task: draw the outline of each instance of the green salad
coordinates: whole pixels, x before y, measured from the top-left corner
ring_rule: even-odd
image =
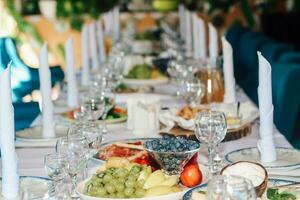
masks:
[[[296,200],[296,198],[297,200],[296,193],[292,191],[285,191],[279,192],[281,191],[277,188],[269,188],[267,191],[267,198],[270,200]]]
[[[142,64],[138,65],[135,65],[129,72],[125,77],[129,79],[150,79],[151,77],[152,67],[150,65],[146,64]]]

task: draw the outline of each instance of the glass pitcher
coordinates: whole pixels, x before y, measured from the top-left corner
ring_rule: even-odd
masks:
[[[222,77],[221,68],[222,60],[221,56],[216,58],[208,58],[205,63],[204,61],[204,66],[197,71],[196,73],[196,77],[198,77],[203,85],[205,89],[204,94],[201,100],[201,103],[206,104],[208,104],[214,102],[223,102],[224,96],[224,87]]]

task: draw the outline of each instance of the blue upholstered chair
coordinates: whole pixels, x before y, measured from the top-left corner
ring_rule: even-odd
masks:
[[[293,139],[298,115],[300,111],[300,94],[299,90],[300,70],[300,63],[291,63],[280,62],[276,63],[272,63],[272,90],[273,94],[274,116],[274,121],[279,131],[284,134],[287,139],[293,143]]]
[[[285,62],[289,63],[292,62],[296,63],[300,63],[300,52],[293,51],[291,52],[282,52],[278,59],[280,63],[281,62]]]
[[[22,99],[25,95],[29,94],[34,90],[40,88],[38,70],[29,67],[23,63],[18,54],[15,42],[12,38],[0,38],[0,68],[6,68],[8,63],[12,60],[11,69],[12,81],[13,101],[16,102],[22,101]],[[51,75],[52,85],[59,81],[63,80],[64,76],[64,72],[62,71],[60,67],[50,67]]]
[[[39,104],[36,102],[29,102],[27,103],[21,102],[17,103],[13,103],[14,109],[15,129],[16,131],[24,129],[30,127],[31,124],[38,115],[40,113]]]
[[[274,42],[276,43],[269,43],[265,45],[261,48],[261,51],[265,58],[270,62],[275,62],[279,61],[279,57],[280,58],[282,54],[287,54],[293,52],[294,52],[294,48],[290,45],[285,43],[280,43]]]

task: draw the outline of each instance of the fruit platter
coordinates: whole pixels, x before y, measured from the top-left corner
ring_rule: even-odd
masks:
[[[145,64],[140,64],[132,66],[128,73],[124,76],[124,78],[123,82],[128,85],[140,85],[138,86],[144,85],[153,86],[163,84],[168,82],[168,78],[158,69],[148,64],[144,63]]]
[[[127,120],[127,113],[126,109],[123,108],[118,106],[111,106],[111,107],[108,111],[106,116],[105,119],[102,118],[102,117],[98,119],[98,123],[99,121],[100,123],[104,120],[105,120],[105,122],[110,124],[124,122]],[[61,115],[62,117],[71,121],[75,120],[76,116],[76,113],[80,113],[81,112],[81,108],[77,108],[63,113]]]
[[[127,142],[126,148],[130,149],[131,146],[134,150],[123,156],[117,158],[114,154],[105,158],[106,162],[99,167],[93,175],[86,180],[79,184],[77,189],[82,199],[98,200],[107,199],[140,199],[144,200],[151,199],[181,199],[184,193],[190,188],[207,182],[209,175],[208,170],[203,166],[199,166],[197,156],[200,146],[197,142],[183,138],[168,136],[162,138],[155,138],[141,139],[135,142]],[[132,154],[139,154],[135,150],[146,151],[145,155],[147,159],[142,160],[143,157],[132,159]],[[118,147],[118,143],[113,143],[110,147],[114,145]]]

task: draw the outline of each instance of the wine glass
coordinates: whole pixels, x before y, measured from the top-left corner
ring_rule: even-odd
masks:
[[[98,151],[100,147],[102,140],[102,132],[97,123],[91,122],[87,122],[89,123],[84,124],[82,129],[82,133],[85,138],[86,138],[89,148],[89,154],[88,159],[92,158]]]
[[[56,151],[59,153],[63,153],[67,155],[66,161],[68,173],[72,181],[72,192],[71,197],[77,198],[78,196],[76,192],[77,182],[77,177],[80,172],[84,170],[87,162],[87,160],[89,149],[87,141],[85,137],[81,134],[70,134],[69,132],[68,137],[59,138],[57,141],[56,146]]]
[[[187,67],[184,62],[185,61],[177,60],[171,60],[168,64],[167,72],[168,72],[170,76],[172,81],[174,81],[177,89],[176,94],[176,96],[180,96],[181,95],[180,88],[181,90],[181,85],[183,78],[185,75],[185,73],[184,73]]]
[[[201,101],[201,99],[204,93],[203,92],[203,86],[198,78],[196,78],[193,76],[189,76],[185,79],[187,80],[184,80],[182,85],[184,93],[184,97],[187,102],[189,105],[196,104],[196,105],[200,103]]]
[[[214,175],[218,173],[220,169],[219,163],[215,162],[215,157],[217,150],[216,150],[218,145],[225,137],[227,129],[227,123],[224,112],[212,111],[206,111],[204,112],[200,112],[197,116],[195,120],[195,134],[197,138],[200,142],[205,143],[207,148],[209,159],[209,166],[210,172]]]
[[[88,118],[91,118],[91,120],[95,121],[99,119],[104,113],[105,109],[105,99],[101,96],[94,93],[93,94],[89,94],[89,95],[85,97],[83,103],[82,108],[86,113],[90,113],[88,114]]]
[[[58,153],[52,153],[54,154],[49,154],[45,155],[44,160],[45,171],[46,173],[52,181],[54,192],[55,199],[67,199],[67,191],[62,191],[63,185],[64,185],[63,181],[65,177],[67,174],[67,156],[66,154]]]
[[[251,181],[243,177],[239,176],[226,175],[224,176],[219,175],[214,177],[213,177],[208,184],[207,197],[208,200],[220,200],[218,199],[227,200],[256,200],[256,195],[255,190]]]

